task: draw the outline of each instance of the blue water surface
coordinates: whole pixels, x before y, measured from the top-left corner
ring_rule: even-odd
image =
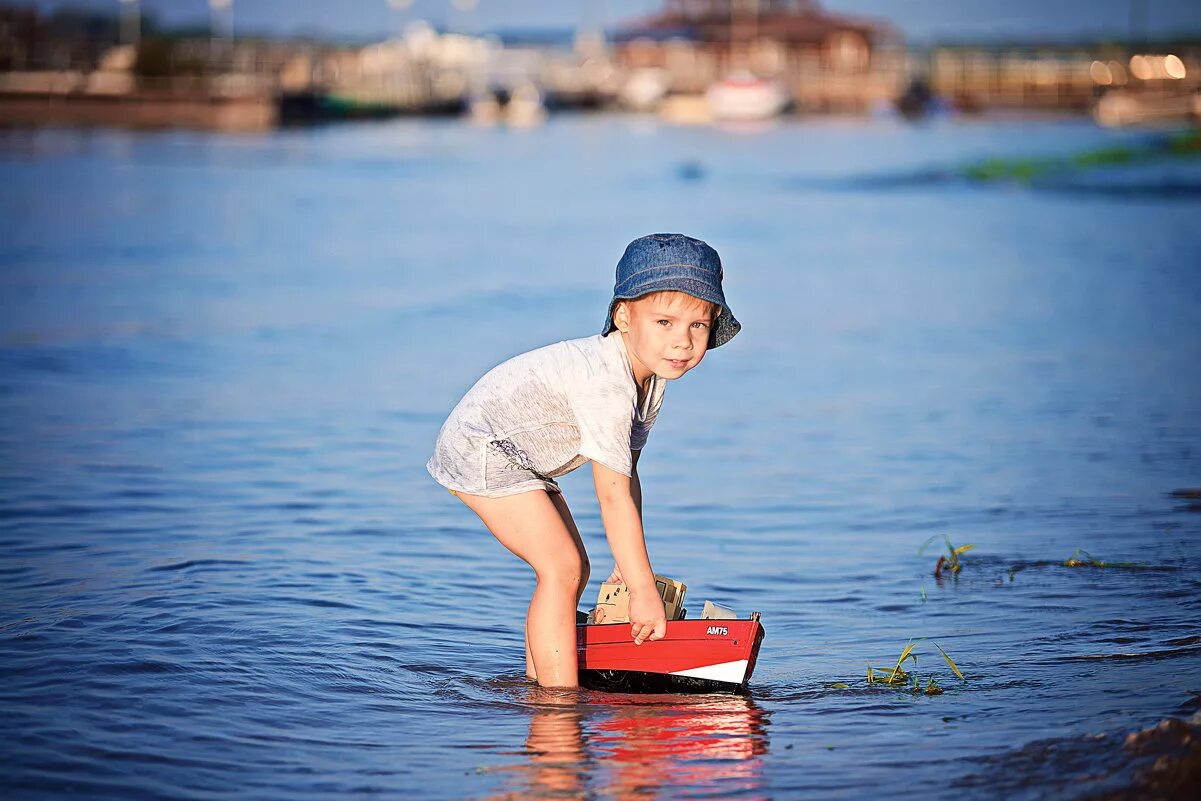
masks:
[[[1201,193],[1175,191],[1201,181],[1195,162],[1160,163],[1051,186],[965,183],[953,168],[985,159],[1067,155],[1153,135],[1100,130],[1087,121],[792,121],[760,129],[681,128],[633,117],[562,117],[528,132],[414,120],[239,135],[58,129],[0,131],[0,737],[5,798],[344,798],[348,797],[847,798],[1075,797],[1126,784],[1138,766],[1121,746],[1126,733],[1195,712],[1201,684],[1201,502],[1173,492],[1201,485]],[[632,237],[679,230],[711,241],[726,261],[727,295],[745,330],[670,390],[640,466],[653,567],[687,582],[693,610],[707,599],[762,616],[767,635],[748,697],[585,695],[566,704],[525,684],[521,627],[533,575],[425,474],[424,463],[445,413],[484,370],[522,350],[600,330],[617,256]],[[609,559],[587,468],[562,481],[594,563],[591,598]],[[918,674],[946,691],[932,697],[866,683],[867,665],[889,665],[917,637]],[[974,546],[957,577],[931,575],[943,538]],[[1117,566],[1066,568],[1076,549]],[[951,654],[967,681],[955,678],[933,642]]]

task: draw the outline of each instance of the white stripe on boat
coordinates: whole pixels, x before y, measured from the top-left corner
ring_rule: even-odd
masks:
[[[721,663],[680,671],[674,671],[671,675],[691,677],[735,684],[739,684],[743,682],[748,664],[748,660],[743,659],[729,662]]]

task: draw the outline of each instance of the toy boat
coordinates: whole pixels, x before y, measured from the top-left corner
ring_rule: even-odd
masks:
[[[591,689],[624,692],[713,692],[744,693],[751,677],[764,635],[759,613],[754,611],[748,619],[669,619],[665,638],[634,645],[629,623],[578,623],[577,628],[577,651],[581,686]],[[581,612],[577,620],[587,617]]]

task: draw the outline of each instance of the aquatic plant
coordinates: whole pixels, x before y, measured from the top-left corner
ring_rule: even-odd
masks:
[[[894,666],[887,668],[873,667],[869,664],[867,670],[867,681],[869,685],[882,684],[889,686],[910,687],[911,691],[931,695],[941,694],[943,690],[934,677],[930,677],[924,689],[922,689],[918,672],[918,661],[914,649],[924,638],[907,643],[901,652]],[[932,642],[955,675],[966,684],[966,680],[959,668],[941,646]],[[905,670],[904,666],[907,661],[912,661],[912,672]]]
[[[1087,551],[1077,548],[1069,558],[1064,562],[1064,566],[1069,567],[1104,567],[1105,563],[1092,557]],[[1078,559],[1077,555],[1083,555],[1084,559]]]
[[[1062,565],[1073,568],[1086,567],[1096,568],[1119,567],[1141,567],[1140,563],[1132,562],[1107,562],[1097,559],[1083,549],[1077,548]],[[1084,558],[1076,558],[1081,555]]]
[[[869,684],[880,683],[888,685],[906,684],[911,676],[902,667],[906,660],[912,660],[914,672],[914,684],[916,688],[916,681],[917,657],[912,652],[918,641],[914,641],[904,647],[894,667],[890,668],[872,668],[870,663],[867,670],[867,680]],[[880,679],[875,677],[875,671],[879,671],[881,675]]]
[[[969,180],[983,182],[1009,181],[1027,183],[1046,176],[1115,165],[1125,165],[1168,158],[1201,156],[1201,132],[1190,131],[1179,134],[1155,138],[1139,146],[1116,145],[1087,151],[1068,156],[1015,159],[992,158],[961,168],[959,173]]]
[[[974,548],[976,544],[969,544],[955,547],[948,536],[944,534],[943,538],[947,547],[947,555],[939,557],[934,570],[934,577],[941,577],[942,571],[946,569],[953,574],[958,574],[962,566],[959,556]],[[920,557],[927,547],[941,535],[934,535],[925,541],[918,551]]]

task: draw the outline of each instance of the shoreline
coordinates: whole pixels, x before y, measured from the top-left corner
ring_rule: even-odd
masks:
[[[28,93],[2,92],[0,96],[0,124],[8,127],[14,124],[38,127],[47,125],[81,127],[114,127],[140,129],[176,128],[241,132],[265,132],[279,128],[279,105],[273,97],[265,93],[226,97],[215,95],[185,95],[157,92],[140,92],[127,94],[73,93],[38,92]]]
[[[281,113],[280,100],[267,95],[232,97],[184,97],[156,94],[141,94],[134,96],[0,93],[0,128],[105,128],[135,130],[186,130],[224,132],[265,133],[291,128],[398,119],[458,120],[467,125],[475,124],[467,113],[457,115],[443,110],[401,112],[336,118],[292,119]],[[711,120],[700,122],[682,122],[654,113],[602,108],[554,111],[549,117],[607,116],[657,120],[676,127],[768,127],[785,122],[834,123],[845,121],[903,121],[900,115],[866,112],[820,113],[788,112],[768,119],[739,123]],[[960,122],[1010,122],[1089,119],[1088,112],[1066,109],[1022,109],[1000,108],[981,112],[942,114],[931,119]]]

